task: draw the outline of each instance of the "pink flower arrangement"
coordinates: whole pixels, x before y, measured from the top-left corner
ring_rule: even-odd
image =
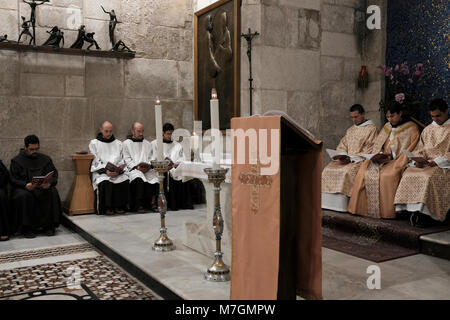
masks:
[[[425,75],[423,63],[418,63],[413,66],[409,66],[407,61],[392,67],[384,65],[378,66],[383,72],[386,78],[386,102],[382,100],[380,102],[380,110],[385,110],[386,106],[392,103],[398,103],[403,105],[411,115],[413,113],[413,109],[417,108],[420,103],[417,97],[420,96],[420,91],[418,91],[418,86]]]
[[[405,94],[403,93],[399,93],[395,95],[395,101],[401,104],[402,104],[405,99]]]
[[[400,78],[406,77],[409,83],[413,83],[422,79],[424,75],[424,67],[422,63],[415,64],[415,71],[411,72],[407,62],[406,61],[399,65],[398,64],[393,68],[382,64],[379,68],[384,72],[385,76],[389,78],[393,84],[400,84]]]

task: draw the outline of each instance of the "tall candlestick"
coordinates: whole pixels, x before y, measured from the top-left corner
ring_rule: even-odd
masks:
[[[213,88],[212,91],[210,103],[211,123],[211,135],[213,138],[214,153],[213,162],[213,169],[216,170],[220,168],[220,149],[219,151],[220,141],[219,141],[221,134],[220,135],[219,112],[219,101],[217,97],[217,92],[215,88]]]
[[[163,153],[163,147],[162,126],[162,110],[159,98],[158,96],[156,100],[155,111],[155,126],[156,130],[157,148],[157,159],[158,161],[162,161],[164,160]]]

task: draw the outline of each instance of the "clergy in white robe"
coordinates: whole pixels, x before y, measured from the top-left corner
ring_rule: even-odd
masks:
[[[180,161],[184,161],[185,159],[182,145],[176,141],[172,141],[172,134],[174,130],[174,126],[167,122],[163,127],[163,152],[164,158],[171,161],[171,165],[168,174],[164,180],[164,186],[169,210],[175,211],[181,209],[193,209],[190,181],[183,182],[181,177],[173,178],[172,173],[178,165]],[[152,151],[154,155],[157,155],[157,141],[155,140],[151,142],[152,146]]]
[[[426,220],[422,214],[426,215],[437,221],[445,221],[450,208],[450,126],[449,111],[447,103],[441,99],[436,99],[431,102],[429,109],[433,122],[424,129],[421,135],[420,140],[416,148],[412,153],[416,156],[421,157],[412,162],[403,174],[395,197],[395,207],[397,212],[402,211],[407,211],[415,213],[416,219],[410,220],[415,223],[426,224]]]
[[[147,210],[157,211],[157,206],[155,200],[158,190],[158,177],[157,172],[151,168],[151,161],[154,160],[152,146],[150,142],[144,138],[144,127],[141,123],[137,122],[132,125],[131,133],[123,143],[124,160],[127,166],[130,183],[129,206],[131,211],[136,212],[143,213]]]
[[[98,214],[105,214],[110,215],[116,213],[120,214],[126,212],[128,203],[129,181],[128,175],[123,156],[123,147],[122,142],[116,139],[113,134],[113,125],[106,120],[102,125],[96,139],[91,140],[89,146],[89,150],[95,157],[92,162],[91,166],[92,180],[93,187],[96,194],[95,201],[95,207]],[[106,168],[108,162],[118,167],[123,166],[123,170],[112,171]]]
[[[354,181],[361,164],[365,158],[361,155],[371,153],[374,141],[378,133],[377,128],[371,120],[366,120],[364,108],[357,103],[350,108],[350,116],[354,125],[347,130],[336,149],[339,155],[333,157],[333,161],[326,166],[322,173],[322,208],[342,212],[346,212]]]

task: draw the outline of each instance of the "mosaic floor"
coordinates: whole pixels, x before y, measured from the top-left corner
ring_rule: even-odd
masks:
[[[89,244],[72,245],[0,254],[0,266],[15,265],[21,267],[0,270],[0,300],[20,300],[24,299],[55,300],[145,300],[156,300],[160,298],[95,249]],[[46,263],[50,260],[54,258],[54,262]],[[87,258],[79,258],[83,256]]]

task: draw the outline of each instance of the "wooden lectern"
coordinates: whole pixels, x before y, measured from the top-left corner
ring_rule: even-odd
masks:
[[[231,278],[231,299],[256,299],[260,300],[295,299],[297,294],[307,299],[322,299],[321,220],[321,188],[322,142],[314,139],[310,133],[303,129],[284,113],[273,111],[261,116],[232,119],[231,126],[233,131],[232,200],[232,255]],[[275,174],[264,175],[262,169],[270,166],[265,155],[270,155],[271,161],[279,160]],[[238,152],[242,152],[242,143],[237,136],[246,132],[245,145],[246,159],[244,164],[238,162]],[[249,159],[252,153],[257,156],[256,164],[250,164]],[[261,153],[261,147],[264,143],[268,145],[267,150]],[[258,151],[248,151],[256,145]],[[252,140],[256,131],[257,142]]]
[[[74,215],[91,213],[95,213],[94,206],[94,192],[91,181],[90,174],[90,169],[91,163],[95,156],[91,154],[73,154],[72,157],[75,167],[75,178],[70,194],[69,214],[70,216]]]

